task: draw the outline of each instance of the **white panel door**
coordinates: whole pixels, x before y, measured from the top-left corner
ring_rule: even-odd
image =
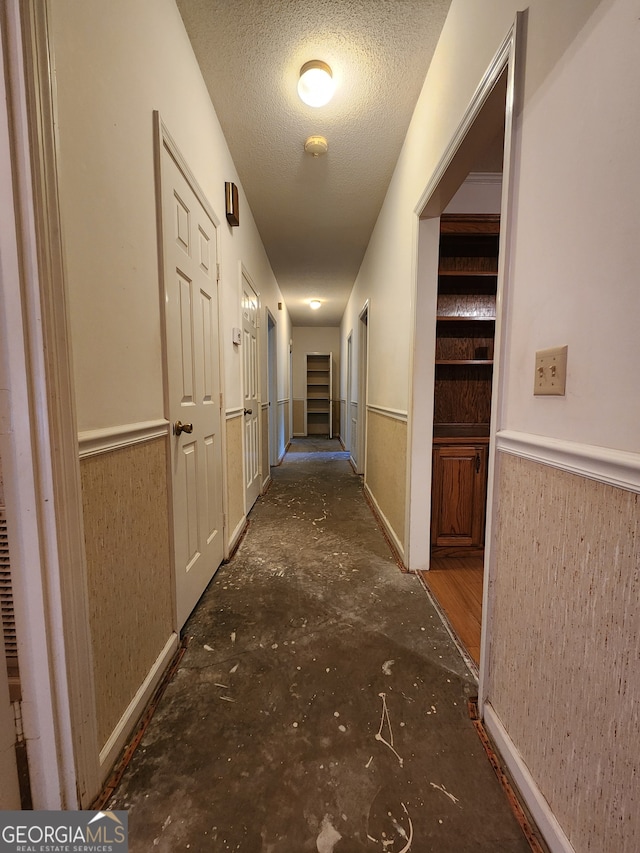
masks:
[[[260,475],[261,471],[260,460],[259,419],[260,415],[258,357],[258,297],[247,279],[243,274],[242,314],[243,332],[242,354],[243,362],[244,441],[244,465],[246,514],[250,511],[260,492]]]
[[[163,145],[162,193],[168,410],[171,423],[171,452],[177,627],[181,628],[223,559],[223,525],[220,373],[218,342],[216,227],[167,149]]]

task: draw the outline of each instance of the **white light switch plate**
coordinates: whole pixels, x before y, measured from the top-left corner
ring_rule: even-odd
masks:
[[[550,395],[561,396],[565,394],[567,357],[568,346],[563,346],[541,350],[536,352],[535,366],[534,395]]]

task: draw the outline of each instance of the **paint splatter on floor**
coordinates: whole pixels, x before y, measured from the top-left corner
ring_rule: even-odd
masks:
[[[185,628],[190,644],[110,805],[128,809],[130,853],[157,853],[239,851],[243,853],[350,853],[384,851],[388,853],[528,853],[529,848],[487,760],[466,712],[466,699],[477,691],[474,680],[415,576],[400,573],[362,495],[361,483],[335,441],[296,440],[281,467],[272,469],[273,485],[252,511],[250,528],[232,561],[220,568]]]

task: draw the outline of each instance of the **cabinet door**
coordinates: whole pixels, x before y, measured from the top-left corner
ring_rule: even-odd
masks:
[[[479,546],[483,544],[486,494],[487,448],[483,445],[472,446],[442,445],[434,448],[433,454],[432,545],[440,547],[460,547]]]

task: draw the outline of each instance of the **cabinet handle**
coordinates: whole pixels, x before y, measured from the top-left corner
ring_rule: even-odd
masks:
[[[475,466],[476,474],[480,474],[481,463],[480,454],[478,451],[476,454],[476,464]]]

